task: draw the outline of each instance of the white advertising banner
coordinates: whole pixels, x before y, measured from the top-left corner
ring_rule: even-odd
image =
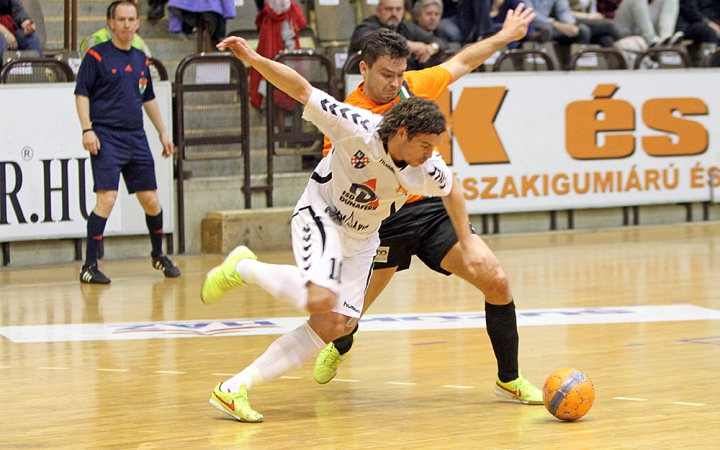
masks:
[[[437,100],[449,118],[450,136],[439,149],[460,181],[471,214],[609,207],[686,202],[716,201],[720,196],[720,90],[716,86],[720,71],[713,69],[691,69],[687,70],[483,73],[465,76],[450,86],[450,95]],[[347,79],[354,87],[363,79],[356,76]]]
[[[74,84],[67,83],[0,86],[0,192],[0,242],[25,240],[84,237],[86,233],[86,219],[95,204],[92,174],[88,153],[82,147],[82,133],[75,107]],[[164,231],[169,234],[174,231],[173,165],[171,159],[162,158],[162,147],[156,130],[146,115],[145,127],[155,162],[159,198],[163,207]],[[105,235],[135,235],[148,233],[143,211],[135,197],[129,196],[121,178],[118,199],[106,227]],[[170,81],[160,81],[153,84],[162,117],[168,131],[172,136],[172,99]]]

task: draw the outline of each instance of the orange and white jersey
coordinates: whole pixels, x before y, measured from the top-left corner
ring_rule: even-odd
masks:
[[[436,151],[423,165],[398,167],[389,155],[377,133],[382,117],[363,109],[340,102],[328,94],[316,89],[312,94],[304,110],[303,118],[312,122],[333,142],[333,149],[316,167],[305,191],[316,211],[321,207],[349,236],[361,240],[377,232],[382,220],[400,208],[405,202],[409,194],[429,196],[445,196],[450,192],[452,185],[452,173]]]

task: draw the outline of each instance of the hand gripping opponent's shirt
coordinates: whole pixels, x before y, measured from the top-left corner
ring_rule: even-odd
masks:
[[[452,173],[436,151],[423,165],[415,167],[410,166],[398,167],[387,152],[376,131],[383,117],[343,103],[315,88],[305,108],[303,117],[312,122],[333,141],[333,150],[316,166],[309,183],[309,189],[316,190],[333,218],[351,236],[363,238],[377,232],[382,220],[400,208],[405,202],[409,194],[432,196],[445,196],[450,192],[452,185]]]

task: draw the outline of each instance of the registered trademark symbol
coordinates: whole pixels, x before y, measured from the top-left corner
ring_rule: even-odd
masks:
[[[33,158],[34,154],[33,149],[30,147],[25,146],[21,151],[22,160],[29,161]]]

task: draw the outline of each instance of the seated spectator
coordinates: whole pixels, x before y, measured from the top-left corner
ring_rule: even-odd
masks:
[[[148,20],[156,21],[164,17],[165,11],[165,6],[168,0],[150,0],[148,1],[150,8],[147,15]]]
[[[492,0],[443,0],[443,15],[437,29],[437,34],[444,37],[450,42],[457,42],[461,44],[468,44],[482,39],[482,38],[492,34],[490,14]]]
[[[679,11],[679,0],[627,0],[597,0],[597,9],[604,17],[612,19],[620,32],[623,36],[642,36],[649,46],[664,45],[672,45],[682,39],[682,32],[675,32]]]
[[[110,29],[109,22],[113,16],[113,12],[121,2],[119,1],[113,1],[108,7],[106,11],[106,26],[87,37],[81,42],[80,49],[83,57],[87,51],[94,46],[111,40],[113,36],[112,30]],[[135,32],[131,46],[144,52],[148,58],[152,56],[150,51],[143,39]],[[135,6],[137,9],[137,5],[136,1],[131,1]]]
[[[543,30],[550,35],[550,39],[562,45],[569,45],[574,43],[581,44],[590,44],[591,32],[588,26],[578,22],[570,8],[568,0],[529,0],[525,3],[532,8],[536,16],[532,24],[538,30]]]
[[[286,50],[291,51],[300,49],[298,31],[308,24],[300,5],[290,0],[267,0],[262,9],[256,17],[255,23],[259,32],[257,53],[269,59]],[[266,90],[264,79],[255,68],[250,68],[250,89],[251,105],[259,109],[261,108]],[[284,109],[290,111],[294,110],[296,102],[285,93],[278,90],[275,94],[275,102]]]
[[[686,38],[693,40],[693,46],[698,48],[703,43],[709,43],[720,44],[720,0],[680,0],[679,7],[679,13],[676,30],[683,32]]]
[[[387,28],[395,31],[406,38],[413,54],[408,60],[407,70],[416,70],[433,65],[431,58],[438,53],[447,49],[446,43],[430,34],[414,23],[403,20],[404,12],[404,0],[379,0],[375,15],[367,18],[356,27],[350,41],[349,52],[354,53],[360,50],[363,40],[372,32],[381,28]]]
[[[491,23],[491,29],[493,34],[501,30],[505,19],[509,10],[513,10],[520,4],[525,2],[522,0],[493,0],[493,1],[490,13]],[[527,36],[525,40],[543,40],[531,24],[528,28]],[[507,45],[508,49],[513,49],[519,47],[519,41],[514,41]]]
[[[586,25],[590,29],[591,35],[590,43],[602,45],[602,47],[613,47],[614,43],[623,37],[612,20],[604,17],[602,13],[598,12],[596,0],[570,0],[569,3],[574,15],[579,23]]]
[[[34,22],[24,8],[20,0],[0,0],[0,54],[7,50],[36,50],[42,57],[42,50],[39,39],[35,33],[36,28]]]
[[[169,0],[168,5],[168,10],[176,13],[181,17],[182,23],[182,31],[185,35],[189,35],[194,28],[198,26],[199,21],[203,21],[208,26],[213,49],[226,35],[226,28],[227,20],[235,17],[236,13],[234,0]]]
[[[442,0],[417,0],[413,6],[412,17],[413,15],[413,22],[445,44],[449,49],[459,50],[461,46],[459,42],[449,42],[445,37],[441,36],[436,32],[443,13],[443,5]]]

